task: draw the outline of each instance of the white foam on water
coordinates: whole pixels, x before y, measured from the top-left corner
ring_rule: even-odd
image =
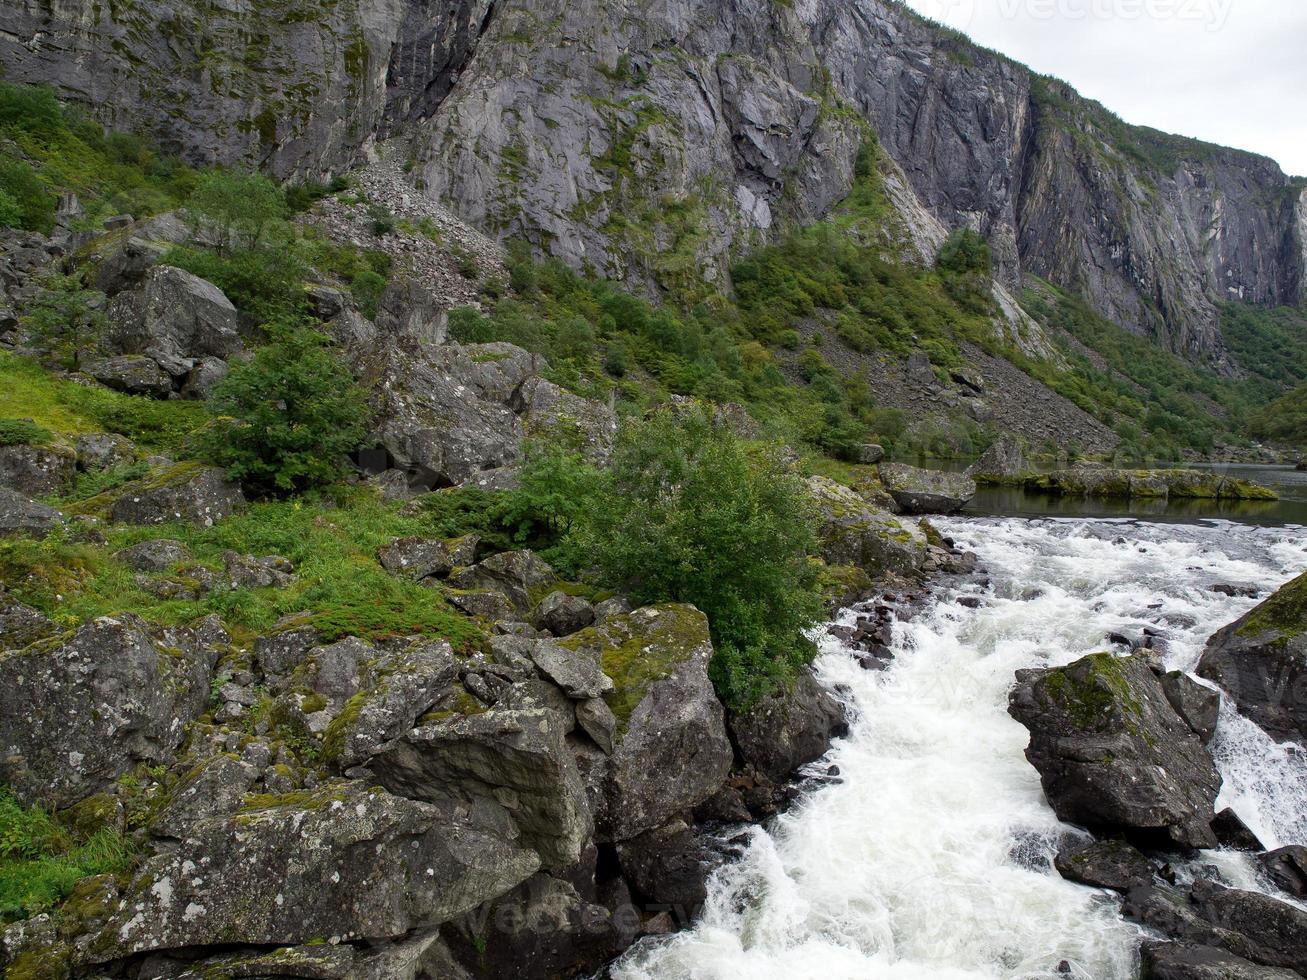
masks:
[[[989,578],[946,590],[926,613],[894,626],[895,663],[885,674],[864,671],[836,640],[824,638],[818,668],[823,681],[847,691],[855,723],[820,766],[838,765],[841,782],[817,789],[765,830],[755,828],[742,856],[713,876],[704,912],[693,929],[632,949],[612,970],[619,980],[1026,980],[1054,977],[1064,961],[1074,977],[1113,980],[1135,976],[1139,931],[1121,920],[1115,897],[1063,881],[1050,866],[1056,839],[1066,832],[1044,800],[1038,775],[1023,757],[1029,734],[1005,710],[1016,669],[1064,664],[1105,647],[1109,631],[1139,636],[1146,625],[1168,632],[1168,667],[1192,670],[1210,633],[1248,611],[1258,600],[1223,596],[1209,587],[1220,582],[1274,587],[1307,566],[1307,544],[1301,529],[1262,529],[1230,524],[1155,525],[1124,521],[950,519],[938,522],[942,531],[979,554]],[[1270,846],[1307,841],[1307,774],[1299,757],[1226,708],[1212,749],[1227,782],[1220,805],[1231,805]],[[1209,856],[1248,888],[1258,884],[1250,862],[1227,855]],[[955,601],[964,593],[984,599],[976,610]]]

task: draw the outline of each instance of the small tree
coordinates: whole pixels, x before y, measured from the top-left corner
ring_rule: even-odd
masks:
[[[286,217],[288,210],[285,194],[277,184],[262,175],[236,172],[212,172],[202,176],[187,205],[187,209],[196,221],[209,223],[218,232],[220,248],[225,252],[233,247],[259,248],[271,224]]]
[[[364,391],[355,384],[345,363],[323,334],[302,328],[282,330],[247,363],[234,365],[229,375],[214,390],[207,405],[217,421],[207,432],[203,446],[208,456],[228,469],[229,475],[261,493],[289,493],[332,482],[344,472],[347,455],[357,450],[367,430],[370,414]]]
[[[83,352],[96,350],[103,342],[108,322],[105,313],[105,296],[101,292],[85,288],[79,276],[55,274],[45,279],[24,320],[32,339],[48,347],[51,353],[74,371],[80,370]]]
[[[803,632],[821,618],[822,605],[817,584],[817,565],[809,559],[816,550],[813,513],[802,483],[775,446],[747,447],[698,408],[687,412],[664,412],[625,428],[617,446],[607,488],[594,508],[589,531],[593,555],[607,581],[625,590],[640,602],[674,601],[692,603],[708,616],[717,651],[710,669],[719,694],[730,707],[744,710],[811,659],[815,650]]]

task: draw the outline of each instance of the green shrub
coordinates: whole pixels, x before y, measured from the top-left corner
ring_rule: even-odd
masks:
[[[195,219],[217,231],[221,248],[225,251],[234,247],[250,250],[258,249],[272,224],[285,218],[289,212],[284,192],[271,180],[259,174],[234,171],[212,171],[202,175],[186,206]]]
[[[208,456],[228,468],[229,475],[261,493],[290,493],[333,481],[347,468],[347,455],[357,450],[368,426],[369,412],[365,395],[354,382],[346,365],[325,336],[307,328],[281,331],[247,363],[237,363],[209,397],[208,408],[218,419],[202,443]]]
[[[42,281],[40,289],[23,322],[34,338],[74,371],[79,371],[83,354],[96,352],[101,346],[108,323],[105,313],[105,297],[103,293],[86,288],[78,276],[55,274]]]
[[[53,434],[47,429],[27,419],[0,419],[0,446],[29,445],[48,445],[53,439]]]
[[[168,251],[167,263],[190,272],[217,285],[240,312],[258,325],[294,321],[301,316],[304,308],[303,282],[308,268],[291,242],[285,242],[282,247],[250,248],[235,248],[224,253],[180,245]]]
[[[627,425],[620,436],[607,485],[592,508],[587,541],[606,584],[624,590],[641,602],[691,602],[708,616],[716,648],[710,672],[724,704],[744,710],[777,685],[786,682],[815,652],[802,632],[822,617],[822,604],[817,586],[813,517],[803,484],[775,447],[748,448],[698,409],[684,412],[663,411],[642,422]]]
[[[2,224],[20,227],[25,230],[49,233],[53,228],[59,198],[53,194],[30,165],[24,161],[0,157],[0,194],[5,195],[3,207],[6,214]]]
[[[72,890],[77,881],[91,875],[121,873],[129,868],[133,859],[132,845],[114,830],[103,828],[81,836],[66,828],[41,807],[21,807],[6,787],[0,786],[0,923],[13,921],[48,910],[59,904]]]

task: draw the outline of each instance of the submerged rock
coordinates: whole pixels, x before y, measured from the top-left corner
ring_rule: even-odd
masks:
[[[1281,742],[1307,740],[1307,573],[1298,577],[1240,619],[1217,632],[1208,643],[1197,669],[1199,675],[1220,685],[1240,712]]]
[[[949,514],[960,510],[974,497],[977,488],[974,480],[966,474],[928,470],[894,463],[879,465],[880,479],[898,506],[907,514]]]
[[[1032,732],[1026,756],[1038,771],[1049,802],[1061,820],[1109,830],[1165,834],[1176,843],[1191,847],[1214,847],[1217,841],[1210,826],[1221,778],[1201,741],[1170,704],[1160,681],[1143,658],[1102,653],[1088,656],[1066,667],[1018,672],[1008,712]]]

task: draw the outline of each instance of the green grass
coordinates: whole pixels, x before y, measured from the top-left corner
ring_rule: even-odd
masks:
[[[480,636],[475,624],[447,604],[440,591],[386,573],[375,559],[378,548],[393,538],[406,535],[453,536],[475,523],[475,508],[460,516],[453,508],[431,508],[412,518],[399,515],[400,504],[383,503],[371,491],[341,486],[328,498],[259,503],[209,529],[180,525],[155,528],[104,527],[107,543],[101,546],[80,541],[76,532],[60,532],[40,541],[22,538],[0,541],[0,576],[15,595],[70,628],[95,617],[128,610],[164,624],[184,624],[211,613],[219,613],[227,627],[244,636],[268,630],[281,617],[302,613],[331,640],[348,635],[373,638],[422,634],[447,638],[457,646],[467,646]],[[284,589],[220,591],[200,600],[158,599],[139,587],[133,571],[112,556],[116,551],[152,537],[182,540],[198,562],[220,573],[224,551],[259,555],[280,554],[296,564],[297,582]]]
[[[206,422],[203,406],[197,402],[156,400],[119,393],[97,386],[84,385],[56,377],[37,364],[6,352],[0,352],[0,418],[27,419],[65,441],[81,433],[112,432],[125,436],[147,451],[180,452],[185,448],[191,435]]]
[[[101,827],[90,832],[77,832],[63,824],[40,807],[22,807],[12,796],[7,788],[0,784],[0,923],[21,919],[53,908],[69,895],[77,881],[91,875],[121,873],[129,868],[133,859],[133,847],[123,836],[113,829]]]

